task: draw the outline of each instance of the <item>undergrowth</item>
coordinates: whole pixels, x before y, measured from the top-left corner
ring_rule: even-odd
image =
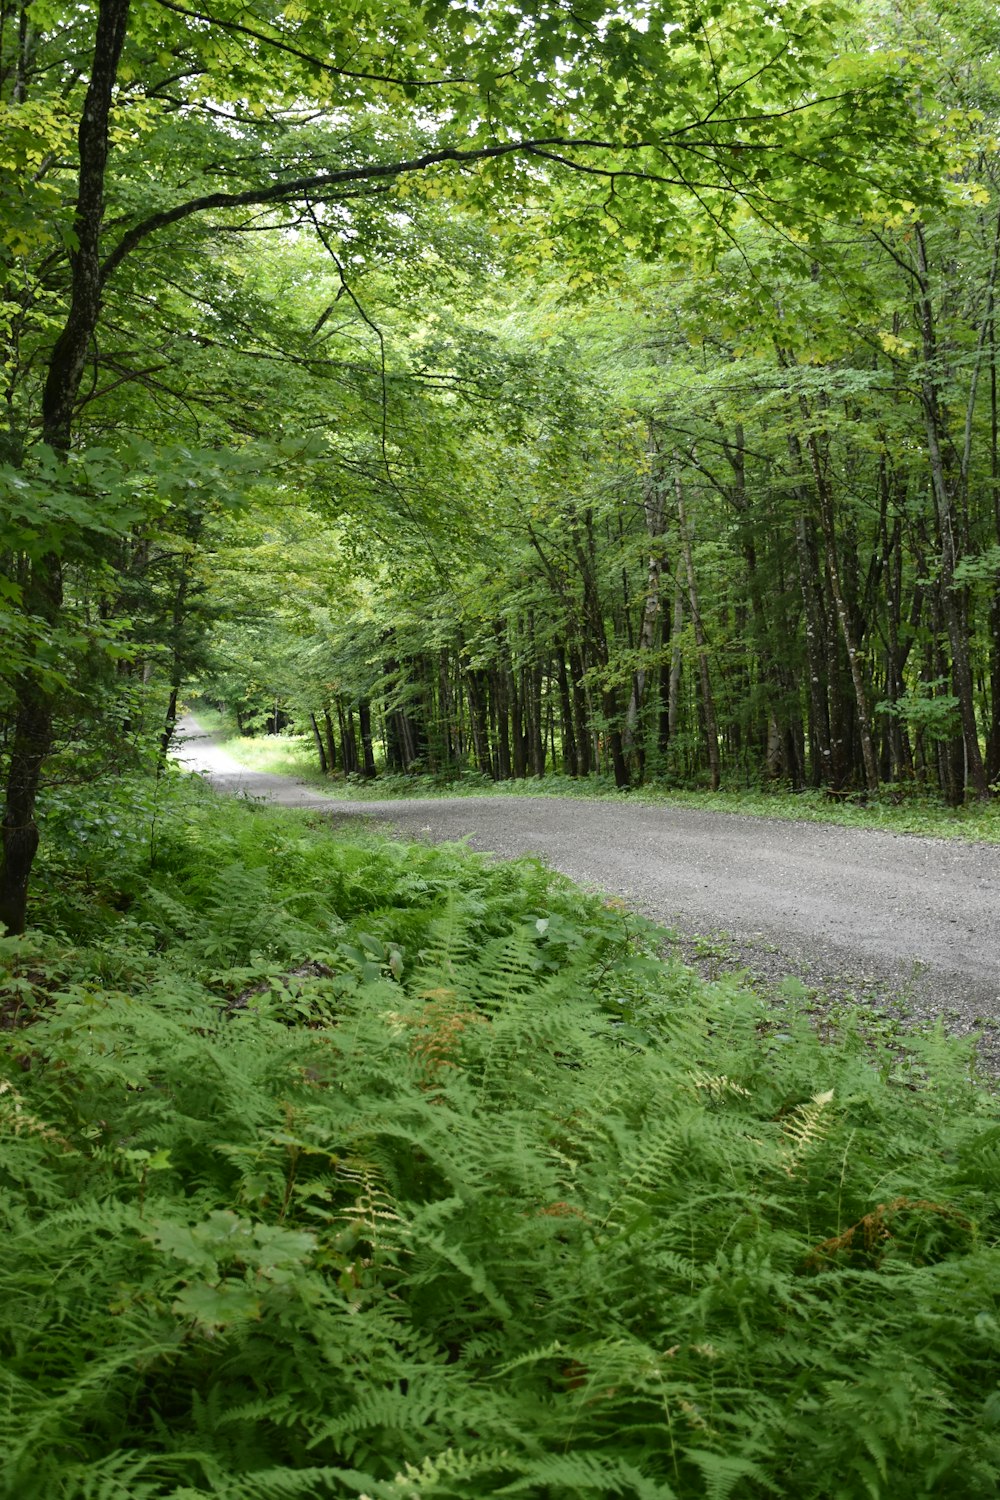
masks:
[[[40,930],[25,940],[3,939],[2,1187],[0,1494],[8,1500],[135,1500],[474,1497],[852,1500],[931,1496],[973,1500],[995,1492],[1000,1471],[1000,1128],[993,1101],[969,1080],[969,1051],[934,1034],[878,1054],[847,1015],[824,1043],[790,1004],[780,1017],[732,980],[709,985],[657,954],[657,934],[529,862],[493,865],[452,847],[411,847],[334,834],[300,814],[216,800],[170,779],[109,794],[99,828],[77,816],[70,792],[50,804]]]

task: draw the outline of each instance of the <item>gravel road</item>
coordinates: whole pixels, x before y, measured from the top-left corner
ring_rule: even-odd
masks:
[[[677,932],[681,950],[701,967],[745,969],[767,983],[791,975],[829,994],[875,1004],[899,998],[915,1021],[942,1014],[950,1031],[964,1034],[986,1021],[982,1059],[1000,1068],[1000,846],[987,845],[608,800],[501,797],[346,802],[330,798],[292,779],[244,770],[189,718],[176,757],[190,769],[204,773],[220,791],[265,798],[283,805],[327,810],[334,824],[368,819],[406,837],[443,841],[467,838],[473,848],[506,857],[535,854],[582,885],[621,897],[628,905]]]

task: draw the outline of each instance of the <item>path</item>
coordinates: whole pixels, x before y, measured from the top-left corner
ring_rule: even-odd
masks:
[[[468,837],[471,847],[506,857],[534,853],[578,882],[613,894],[687,938],[687,952],[706,952],[695,936],[717,936],[717,952],[765,980],[793,974],[812,984],[868,1000],[900,995],[917,1018],[944,1013],[950,1030],[967,1032],[983,1017],[1000,1019],[1000,847],[619,801],[510,796],[349,802],[335,799],[285,777],[246,771],[189,719],[177,759],[208,776],[218,790],[268,798],[283,805],[325,809],[334,823],[371,819],[404,836],[442,841]],[[984,1053],[1000,1057],[1000,1031],[984,1038]]]

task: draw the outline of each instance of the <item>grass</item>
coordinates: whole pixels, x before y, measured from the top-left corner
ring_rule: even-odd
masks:
[[[754,789],[724,788],[717,793],[652,783],[622,793],[607,776],[580,780],[557,774],[497,783],[471,770],[454,779],[446,776],[382,774],[373,782],[361,778],[325,777],[319,770],[312,736],[288,734],[243,738],[225,716],[199,703],[195,711],[204,728],[223,737],[225,750],[249,769],[291,776],[317,786],[332,798],[347,800],[394,800],[480,796],[505,797],[561,796],[587,800],[623,798],[641,805],[685,807],[726,814],[880,830],[888,833],[1000,843],[1000,800],[954,808],[915,790],[887,789],[883,796],[834,801],[820,790]]]

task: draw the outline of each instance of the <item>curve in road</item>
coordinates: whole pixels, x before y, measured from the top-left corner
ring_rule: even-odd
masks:
[[[623,801],[498,796],[402,801],[337,801],[293,780],[243,769],[193,719],[186,719],[176,754],[182,764],[207,776],[218,790],[326,812],[335,824],[371,820],[395,834],[438,841],[467,839],[472,848],[508,858],[532,853],[585,886],[612,894],[690,941],[697,935],[720,934],[733,965],[767,981],[791,974],[834,995],[848,995],[863,1001],[899,996],[916,1020],[943,1014],[951,1031],[968,1032],[986,1020],[983,1056],[1000,1055],[1000,1033],[994,1036],[989,1022],[1000,1017],[1000,847]]]

